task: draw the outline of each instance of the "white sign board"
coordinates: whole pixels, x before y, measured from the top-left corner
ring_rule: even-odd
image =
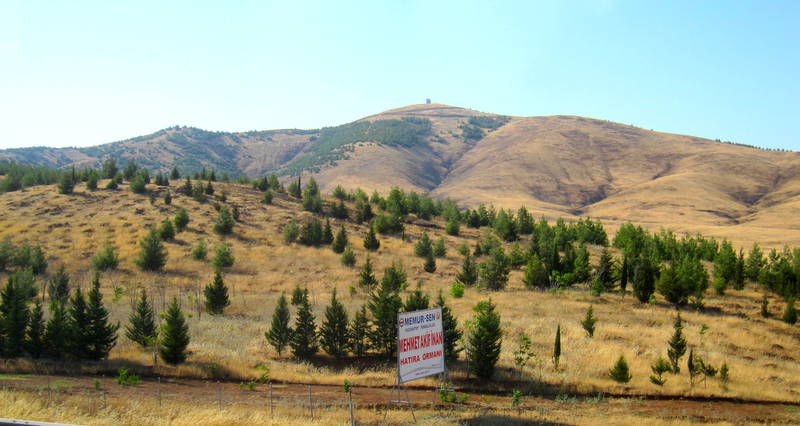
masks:
[[[442,313],[441,307],[424,310],[398,314],[398,383],[402,383],[445,372],[443,336]]]

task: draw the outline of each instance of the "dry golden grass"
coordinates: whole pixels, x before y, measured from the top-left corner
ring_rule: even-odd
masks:
[[[0,237],[11,236],[14,242],[40,242],[49,256],[50,272],[63,263],[76,283],[89,283],[91,256],[108,240],[120,249],[121,268],[103,275],[103,289],[114,320],[125,324],[137,287],[146,287],[160,311],[169,297],[179,296],[190,319],[190,363],[177,367],[158,366],[154,371],[163,375],[197,377],[211,376],[207,364],[219,364],[219,375],[247,380],[259,375],[258,365],[267,365],[272,380],[339,385],[346,379],[361,386],[386,386],[395,381],[391,368],[371,364],[366,367],[353,362],[337,367],[323,359],[315,365],[298,363],[285,354],[280,358],[268,347],[263,336],[278,296],[297,285],[309,288],[318,321],[334,287],[351,313],[367,300],[362,291],[351,294],[348,287],[357,285],[358,268],[345,268],[331,249],[286,245],[282,240],[281,228],[290,218],[306,216],[295,202],[279,197],[271,207],[259,203],[260,193],[240,185],[218,183],[216,193],[227,192],[229,201],[239,206],[243,221],[236,225],[234,237],[220,237],[211,232],[216,213],[210,203],[201,204],[175,193],[172,206],[165,206],[161,200],[151,206],[147,197],[130,193],[125,185],[118,191],[101,190],[88,194],[81,185],[73,196],[58,195],[54,187],[37,187],[0,196]],[[761,295],[754,285],[719,297],[708,293],[706,313],[688,310],[682,313],[686,323],[686,336],[695,352],[717,367],[727,361],[733,378],[726,391],[716,379],[690,387],[685,370],[678,376],[667,374],[667,384],[661,389],[649,383],[650,365],[658,355],[665,355],[674,311],[660,299],[655,305],[641,305],[630,296],[606,295],[596,298],[580,287],[553,294],[525,290],[520,283],[521,271],[513,271],[506,291],[490,293],[468,288],[463,299],[447,298],[460,322],[470,319],[476,302],[491,298],[501,314],[505,334],[498,375],[487,387],[507,392],[512,385],[533,392],[610,393],[628,395],[720,396],[746,399],[800,401],[799,329],[774,318],[764,320],[758,315]],[[371,255],[378,275],[394,261],[403,261],[411,290],[422,280],[422,288],[431,295],[448,290],[461,263],[456,247],[465,240],[473,247],[479,232],[464,227],[461,238],[446,236],[448,257],[437,260],[437,272],[429,275],[422,270],[422,260],[413,256],[413,243],[424,228],[408,224],[405,241],[393,236],[381,236],[381,250]],[[195,296],[213,276],[211,264],[191,259],[191,248],[203,238],[211,248],[224,242],[232,245],[236,263],[224,276],[233,300],[224,317],[212,317],[198,311]],[[168,245],[169,258],[165,272],[157,274],[141,272],[132,264],[147,228],[174,214],[181,205],[191,212],[189,229]],[[121,336],[110,356],[110,363],[127,361],[146,367],[152,365],[152,355]],[[520,333],[530,335],[536,355],[535,364],[520,375],[513,370],[513,353]],[[620,354],[627,356],[634,378],[626,387],[609,380],[607,371]],[[587,339],[579,324],[588,306],[593,304],[598,322],[595,339]],[[555,330],[558,323],[562,326],[562,358],[560,371],[554,371],[550,359]],[[361,244],[364,226],[345,222],[360,265],[366,254]],[[462,364],[450,370],[459,386],[476,387],[466,379]],[[444,235],[441,222],[427,228],[436,238]],[[772,312],[777,315],[783,309],[782,301],[772,298]],[[415,386],[435,386],[434,378],[415,382]],[[699,331],[703,323],[711,329],[701,338]],[[122,297],[114,299],[115,287]]]

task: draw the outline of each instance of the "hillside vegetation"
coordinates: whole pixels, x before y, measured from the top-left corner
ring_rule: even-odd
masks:
[[[316,177],[323,191],[332,191],[336,185],[385,193],[395,186],[454,200],[463,206],[474,207],[481,203],[514,208],[524,205],[534,214],[570,218],[589,216],[601,219],[612,229],[627,221],[638,222],[653,232],[664,226],[682,232],[701,233],[747,245],[757,240],[769,247],[800,244],[800,230],[792,219],[800,207],[800,153],[768,150],[688,136],[663,133],[606,121],[574,116],[506,117],[436,103],[394,109],[347,124],[316,130],[279,130],[230,133],[175,127],[128,140],[87,148],[25,148],[0,151],[0,158],[30,165],[65,168],[98,167],[106,157],[115,158],[122,167],[131,160],[152,170],[166,172],[175,167],[193,174],[205,169],[235,178],[242,175],[255,178],[276,172],[284,183],[299,174]]]
[[[435,304],[440,292],[465,340],[454,340],[455,348],[463,348],[479,314],[494,311],[503,333],[496,368],[475,370],[468,345],[449,366],[450,378],[460,393],[494,392],[556,395],[560,393],[689,396],[799,401],[798,327],[783,319],[800,287],[800,252],[744,248],[698,235],[653,234],[631,224],[609,235],[601,222],[534,219],[525,209],[512,211],[483,206],[467,211],[398,189],[369,197],[365,192],[336,190],[336,198],[321,197],[316,183],[306,180],[283,189],[274,179],[246,184],[191,180],[186,194],[184,177],[159,186],[145,183],[143,193],[134,192],[141,170],[111,190],[103,179],[95,191],[78,182],[71,193],[61,194],[55,186],[37,186],[0,195],[0,232],[7,261],[0,276],[52,301],[53,291],[37,290],[58,282],[62,265],[73,294],[80,285],[87,294],[97,265],[107,265],[97,281],[112,322],[126,326],[134,304],[145,289],[158,318],[174,298],[186,317],[190,339],[186,362],[154,365],[154,354],[120,333],[105,361],[91,362],[67,350],[65,360],[47,363],[50,369],[107,373],[122,365],[144,374],[253,380],[264,374],[277,381],[341,384],[345,379],[362,386],[389,386],[394,380],[391,357],[391,327],[381,327],[380,310],[366,309],[367,344],[360,355],[349,342],[342,361],[297,334],[282,352],[265,335],[274,323],[273,316],[281,294],[292,300],[289,325],[296,330],[319,330],[334,289],[350,320],[365,306],[386,306],[393,325],[392,312]],[[680,371],[655,375],[662,383],[654,385],[655,365],[667,356],[678,311],[687,350],[678,357]],[[22,351],[6,358],[5,371],[36,371],[43,365]],[[163,268],[142,261],[142,252],[153,234],[167,252]],[[343,227],[356,264],[348,266],[333,248]],[[624,355],[632,377],[628,383],[616,383],[608,371]],[[163,229],[184,208],[189,222],[175,235]],[[96,260],[109,249],[118,257],[117,265]],[[595,320],[590,334],[585,323],[590,306]],[[223,280],[227,296],[208,289]],[[433,387],[438,382],[432,377],[414,384]],[[464,267],[468,257],[475,263],[472,274]],[[558,356],[554,356],[555,335],[560,343]],[[201,241],[208,255],[197,255]],[[52,318],[51,308],[45,307],[45,318]],[[376,238],[379,248],[366,242]],[[369,280],[368,258],[374,281]]]

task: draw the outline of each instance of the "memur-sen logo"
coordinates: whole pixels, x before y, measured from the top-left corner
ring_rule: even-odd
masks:
[[[402,317],[399,321],[400,328],[401,327],[403,327],[405,323],[405,321]]]

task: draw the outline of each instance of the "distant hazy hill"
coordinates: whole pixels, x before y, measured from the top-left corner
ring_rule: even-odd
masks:
[[[136,138],[88,148],[25,148],[0,151],[0,157],[25,163],[55,167],[96,166],[104,157],[112,156],[124,163],[131,159],[152,169],[168,169],[175,165],[190,172],[204,166],[234,175],[243,174],[253,177],[273,172],[283,176],[314,173],[325,191],[339,184],[384,192],[393,186],[450,197],[468,207],[481,202],[510,207],[526,205],[535,212],[558,216],[585,215],[612,220],[627,220],[695,229],[699,226],[725,226],[732,235],[740,225],[773,229],[799,228],[793,219],[800,210],[800,154],[757,149],[688,136],[655,132],[607,121],[571,116],[529,117],[506,117],[445,105],[429,104],[409,106],[380,113],[345,125],[315,130],[280,130],[236,133],[210,132],[194,128],[172,128]]]

